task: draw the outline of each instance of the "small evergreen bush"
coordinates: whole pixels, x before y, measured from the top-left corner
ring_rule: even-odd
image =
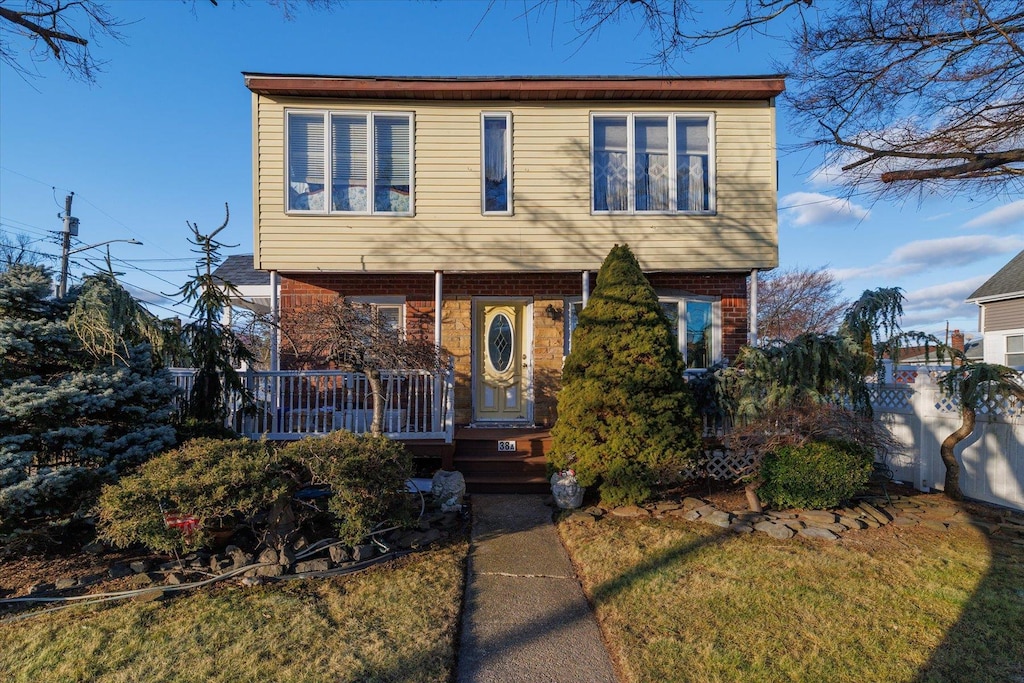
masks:
[[[122,548],[138,541],[155,551],[192,550],[208,543],[211,528],[229,522],[249,520],[295,492],[296,484],[288,469],[288,465],[268,443],[243,439],[221,440],[196,439],[146,462],[137,473],[103,489],[99,503],[100,537]],[[168,528],[161,509],[162,501],[166,510],[197,517],[200,527],[192,534],[184,534],[179,528]]]
[[[289,444],[282,449],[282,456],[301,464],[311,472],[313,483],[330,485],[332,493],[329,499],[328,508],[335,518],[335,527],[340,539],[353,543],[360,542],[376,525],[408,522],[410,511],[405,481],[412,475],[413,464],[411,455],[402,443],[381,436],[357,435],[344,431],[336,431],[322,437],[309,437]]]
[[[654,484],[674,482],[697,454],[700,444],[700,429],[691,393],[684,380],[684,366],[678,345],[656,295],[628,246],[615,246],[607,256],[599,271],[596,286],[580,316],[572,341],[572,350],[564,365],[558,403],[558,419],[552,431],[552,448],[548,461],[553,470],[574,469],[579,483],[584,486],[598,484],[602,502],[609,504],[640,503],[650,497]]]
[[[783,508],[820,509],[836,507],[863,489],[871,475],[873,456],[870,450],[853,442],[838,440],[811,441],[802,445],[789,445],[780,447],[765,456],[761,469],[762,484],[758,491],[760,498],[772,507]]]

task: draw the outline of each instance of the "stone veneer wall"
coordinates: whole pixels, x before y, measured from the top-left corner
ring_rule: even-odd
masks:
[[[472,421],[471,364],[472,325],[471,312],[473,297],[519,297],[532,299],[533,343],[534,418],[536,424],[550,427],[556,417],[556,401],[564,349],[564,300],[581,296],[582,277],[580,273],[493,272],[489,273],[445,273],[443,283],[442,333],[444,347],[455,359],[456,385],[456,424],[466,424]],[[429,273],[395,274],[318,273],[314,274],[281,274],[281,313],[333,296],[404,296],[406,301],[406,333],[432,340],[434,327],[434,275]],[[721,297],[723,351],[726,358],[733,358],[746,341],[747,329],[746,303],[747,297],[746,273],[647,273],[653,287],[662,290],[682,290],[696,295]],[[549,306],[557,313],[554,320],[548,313]],[[596,273],[591,273],[591,288],[596,283]]]

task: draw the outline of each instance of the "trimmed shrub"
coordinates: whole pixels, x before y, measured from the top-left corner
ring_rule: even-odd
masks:
[[[802,445],[783,446],[766,455],[761,468],[762,485],[758,490],[759,497],[772,507],[783,508],[821,509],[835,507],[864,488],[871,474],[873,457],[870,450],[848,440],[811,441]]]
[[[393,525],[408,522],[410,518],[410,503],[405,481],[412,476],[412,456],[402,443],[381,436],[357,435],[344,431],[336,431],[322,437],[309,437],[289,444],[282,449],[281,455],[302,465],[309,470],[314,484],[325,484],[330,486],[332,492],[327,507],[335,518],[335,528],[339,538],[353,544],[362,540],[379,524]]]
[[[122,548],[138,541],[155,551],[192,550],[209,543],[211,529],[234,522],[249,521],[255,516],[270,509],[276,502],[287,499],[296,489],[295,479],[287,472],[287,464],[266,442],[243,439],[222,440],[196,439],[146,462],[137,473],[103,489],[99,503],[100,537]],[[200,524],[194,533],[187,534],[178,528],[169,528],[164,519],[161,502],[165,510],[196,517]]]
[[[601,267],[595,288],[581,314],[572,341],[572,350],[565,362],[549,464],[553,470],[574,469],[579,483],[584,486],[598,484],[602,502],[609,504],[640,503],[650,497],[654,484],[675,482],[694,457],[700,447],[700,429],[691,393],[684,380],[684,366],[677,341],[653,291],[628,246],[614,246]]]

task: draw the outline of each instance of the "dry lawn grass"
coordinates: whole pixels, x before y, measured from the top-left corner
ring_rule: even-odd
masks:
[[[117,603],[110,606],[76,608],[19,622],[0,625],[0,680],[13,682],[66,681],[128,682],[147,681],[277,681],[282,682],[361,681],[449,681],[453,667],[467,543],[461,542],[348,577],[299,581],[249,588],[229,586],[179,597],[164,603]]]
[[[838,542],[778,541],[761,534],[743,535],[680,520],[619,520],[607,517],[594,523],[563,520],[558,527],[580,575],[625,679],[638,682],[796,681],[841,683],[950,681],[1024,683],[1024,547],[993,539],[966,525],[941,534],[923,527],[889,528],[851,533]]]

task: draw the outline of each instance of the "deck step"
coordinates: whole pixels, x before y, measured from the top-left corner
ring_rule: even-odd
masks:
[[[471,494],[476,493],[480,494],[491,493],[520,493],[525,494],[550,493],[550,483],[545,477],[526,477],[522,478],[502,477],[466,476],[467,492]]]

